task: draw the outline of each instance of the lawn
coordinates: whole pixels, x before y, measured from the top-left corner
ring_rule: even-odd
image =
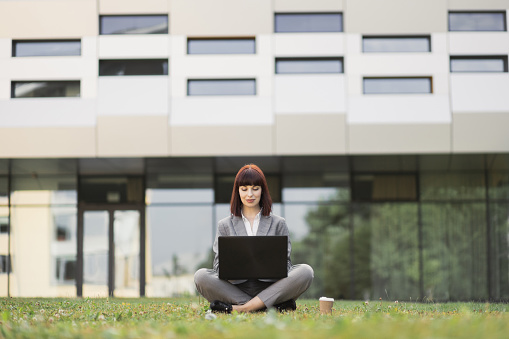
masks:
[[[417,303],[387,301],[335,301],[332,315],[320,315],[318,301],[314,300],[298,301],[298,311],[280,314],[273,311],[250,314],[208,314],[208,303],[199,298],[145,299],[32,299],[0,298],[0,338],[176,338],[180,337],[193,338],[296,338],[451,338],[509,338],[509,305],[490,303],[437,303],[433,302]]]

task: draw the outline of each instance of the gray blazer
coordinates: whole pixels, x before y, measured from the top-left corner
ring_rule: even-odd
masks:
[[[287,265],[289,271],[292,266],[290,255],[291,255],[291,243],[288,228],[285,219],[272,213],[270,216],[261,216],[260,221],[256,235],[259,236],[272,236],[279,235],[288,236]],[[213,263],[213,269],[217,274],[219,271],[218,246],[218,236],[248,236],[242,217],[237,217],[232,215],[219,221],[213,248],[215,255]]]

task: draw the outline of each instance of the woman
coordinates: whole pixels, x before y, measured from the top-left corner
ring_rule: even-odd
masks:
[[[250,312],[273,307],[281,311],[296,309],[295,300],[308,289],[313,279],[313,269],[307,264],[292,265],[290,258],[291,246],[288,229],[284,218],[271,214],[272,202],[265,177],[261,169],[253,163],[242,167],[237,174],[235,179],[230,206],[231,215],[219,221],[213,248],[215,254],[213,269],[199,269],[195,274],[195,282],[198,292],[211,302],[210,307],[213,311],[229,313],[233,310],[240,312]],[[288,236],[288,277],[278,280],[245,280],[227,281],[219,279],[218,236],[248,236],[246,235],[269,236],[279,235]]]

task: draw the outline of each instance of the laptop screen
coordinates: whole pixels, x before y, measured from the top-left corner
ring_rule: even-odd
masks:
[[[245,279],[279,279],[287,277],[287,256],[288,236],[220,236],[218,239],[219,263],[219,278],[224,280]]]

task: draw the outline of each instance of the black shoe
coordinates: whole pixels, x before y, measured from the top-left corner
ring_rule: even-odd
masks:
[[[279,304],[274,305],[274,306],[276,309],[278,311],[282,313],[286,311],[295,311],[297,307],[296,304],[295,300],[291,299],[289,300],[288,300]]]
[[[210,309],[215,312],[226,313],[231,313],[233,309],[231,304],[226,303],[218,300],[214,300],[210,305]]]

